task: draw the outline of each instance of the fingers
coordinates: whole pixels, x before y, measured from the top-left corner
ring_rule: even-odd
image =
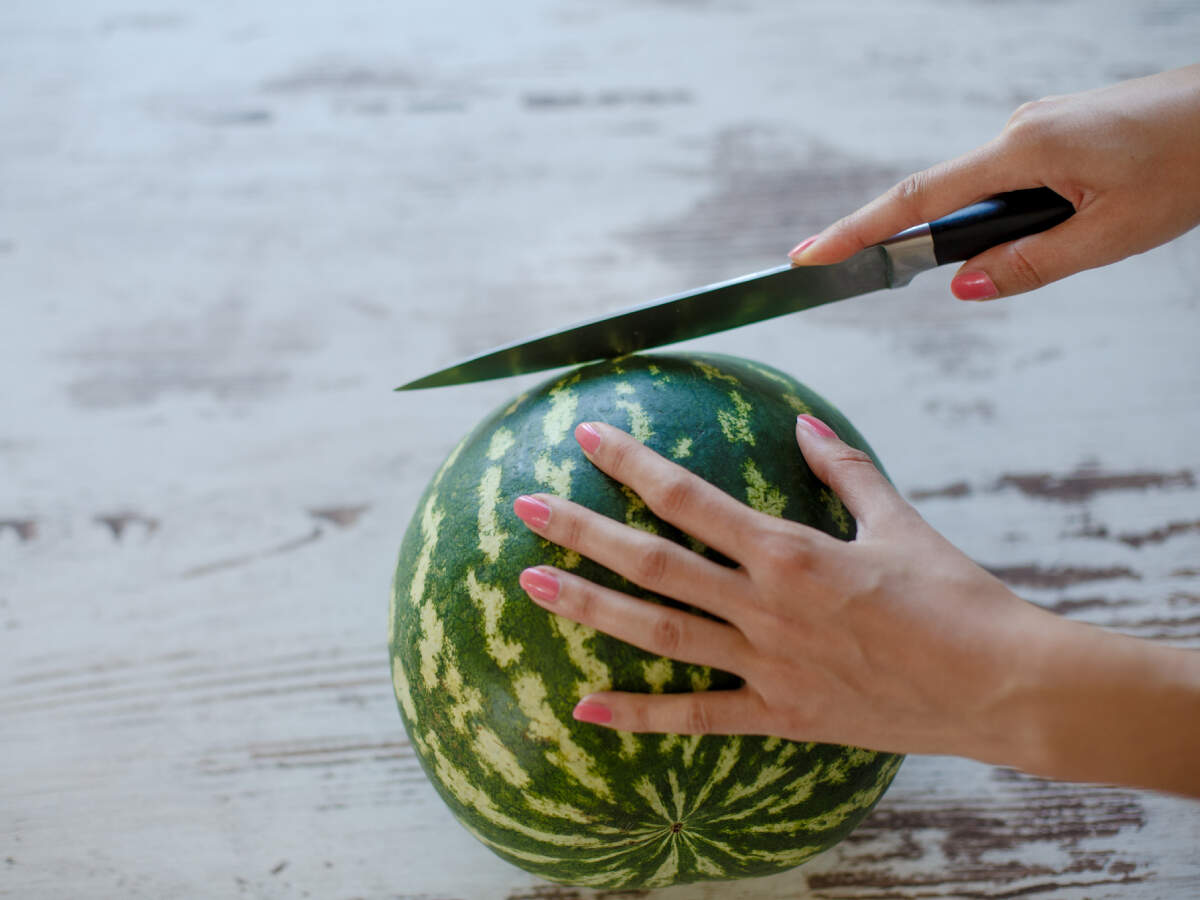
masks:
[[[660,456],[623,431],[601,423],[585,423],[576,428],[576,437],[588,457],[598,468],[635,491],[653,513],[731,559],[742,560],[753,547],[763,516],[682,467]]]
[[[686,734],[767,734],[770,729],[766,707],[758,695],[745,687],[736,690],[675,694],[638,694],[615,692],[596,693],[583,698],[575,708],[573,715],[577,720],[604,725],[621,731]]]
[[[748,649],[747,641],[735,628],[659,604],[635,599],[619,592],[598,586],[587,580],[551,567],[542,566],[525,570],[520,577],[521,585],[535,602],[558,615],[606,633],[656,655],[734,672]]]
[[[825,264],[838,262],[869,246],[876,244],[909,227],[933,220],[993,194],[1030,185],[1016,183],[1015,177],[1001,171],[998,146],[993,142],[956,159],[941,163],[908,177],[883,195],[799,245],[789,254],[793,262],[800,265]]]
[[[713,562],[671,541],[622,524],[563,498],[540,494],[520,497],[514,504],[515,513],[534,531],[552,542],[576,551],[650,591],[682,601],[727,619],[734,618],[746,579],[741,573]]]
[[[833,490],[859,524],[860,534],[865,530],[877,531],[887,527],[898,519],[916,514],[875,465],[868,454],[842,442],[828,425],[809,415],[802,415],[797,418],[796,438],[805,459],[815,475]]]
[[[951,291],[961,300],[985,300],[1015,295],[1033,290],[1081,271],[1114,262],[1128,254],[1129,250],[1119,234],[1107,234],[1106,218],[1102,210],[1092,208],[1047,231],[995,247],[963,263],[951,283]],[[1113,248],[1110,253],[1097,253],[1097,248]]]

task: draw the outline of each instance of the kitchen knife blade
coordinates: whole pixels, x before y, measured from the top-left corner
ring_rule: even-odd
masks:
[[[949,262],[967,260],[987,248],[1053,227],[1075,213],[1070,203],[1047,188],[1039,188],[999,194],[934,221],[907,230],[838,264],[819,266],[782,266],[676,294],[559,330],[498,347],[402,385],[396,390],[412,390],[494,379],[630,354],[641,350],[696,338],[882,289],[905,286],[916,274]]]

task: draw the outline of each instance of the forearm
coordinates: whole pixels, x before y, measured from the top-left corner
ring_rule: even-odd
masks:
[[[1063,780],[1115,783],[1200,797],[1200,652],[1169,647],[1075,622],[1048,618],[1024,651],[1026,669],[1005,704],[999,721],[1006,722],[1013,764],[1032,773]]]

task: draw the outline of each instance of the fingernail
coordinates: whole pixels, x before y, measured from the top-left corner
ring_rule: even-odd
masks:
[[[522,571],[519,577],[519,582],[522,588],[535,600],[542,603],[551,604],[556,602],[560,587],[558,579],[551,573],[543,569],[537,568],[530,568]]]
[[[951,291],[959,300],[984,300],[998,296],[998,290],[988,275],[981,271],[968,271],[956,275],[951,283]]]
[[[805,427],[817,435],[823,437],[836,437],[835,432],[826,424],[813,416],[806,414],[802,414],[797,417],[797,423]]]
[[[589,454],[594,453],[599,446],[601,441],[601,437],[599,432],[591,423],[582,423],[575,430],[575,436],[577,441],[585,452]]]
[[[522,495],[515,500],[513,505],[514,511],[521,520],[531,527],[537,529],[544,528],[548,523],[550,516],[550,509],[548,505],[532,496]]]
[[[597,724],[606,724],[612,721],[612,710],[596,702],[584,700],[575,706],[572,716],[578,721]]]
[[[807,249],[816,242],[818,235],[814,235],[806,239],[800,243],[789,252],[788,256],[793,259],[797,258]]]

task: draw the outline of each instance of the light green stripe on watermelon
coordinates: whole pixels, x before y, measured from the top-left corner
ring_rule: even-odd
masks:
[[[728,397],[734,409],[719,409],[716,414],[718,422],[726,439],[731,443],[744,442],[754,447],[756,440],[755,433],[752,427],[751,418],[753,407],[737,390],[728,392]]]
[[[786,747],[773,764],[763,767],[757,774],[753,781],[737,786],[726,793],[726,802],[732,803],[739,801],[744,797],[749,797],[761,794],[764,788],[778,781],[789,773],[790,769],[786,764],[796,751],[796,746],[791,744]],[[739,813],[735,816],[741,817],[746,813]],[[756,807],[749,807],[748,810],[752,810]]]
[[[485,469],[478,488],[478,531],[480,548],[490,562],[497,562],[508,534],[500,527],[497,508],[502,501],[500,490],[502,471],[499,465],[492,465]],[[486,457],[493,462],[499,462],[515,443],[515,438],[509,429],[500,428],[491,436]]]
[[[516,440],[511,431],[504,428],[498,428],[488,443],[487,458],[492,461],[497,462],[501,460],[504,456],[514,445]]]
[[[707,858],[698,845],[702,839],[686,832],[680,832],[681,841],[687,847],[690,852],[696,871],[703,876],[710,879],[721,879],[724,874],[723,870]]]
[[[659,534],[659,522],[649,510],[644,501],[629,487],[621,485],[620,490],[625,499],[624,520],[625,524],[651,534]]]
[[[442,683],[452,702],[448,705],[450,722],[460,734],[469,735],[476,717],[482,710],[482,693],[475,687],[465,683],[452,654],[446,654],[441,657]]]
[[[668,771],[668,780],[671,791],[670,791],[673,803],[673,811],[675,821],[680,821],[684,815],[684,795],[680,788],[676,771],[673,769]]]
[[[567,497],[571,496],[571,476],[576,464],[574,459],[567,459],[556,464],[550,460],[549,453],[544,453],[535,461],[534,478],[539,489],[548,488],[550,492],[559,496]]]
[[[848,512],[840,499],[826,487],[821,491],[820,496],[840,536],[850,536],[852,529],[852,522]]]
[[[570,712],[580,697],[598,690],[664,691],[725,690],[740,684],[731,674],[659,658],[547,612],[529,601],[516,581],[525,566],[556,562],[603,586],[662,602],[583,557],[541,541],[514,517],[510,501],[520,494],[549,489],[619,521],[660,534],[723,564],[730,562],[653,516],[637,495],[599,473],[569,436],[579,421],[611,421],[764,513],[793,518],[841,537],[852,537],[854,525],[837,497],[827,496],[802,461],[792,433],[798,404],[821,418],[852,444],[869,450],[852,426],[822,399],[786,375],[726,357],[661,355],[591,365],[536,388],[496,412],[453,450],[421,498],[401,548],[389,618],[394,691],[414,749],[438,793],[472,834],[506,860],[550,880],[598,888],[629,889],[767,874],[787,868],[842,839],[869,810],[894,776],[901,758],[857,749],[752,736],[636,735],[576,723]]]
[[[552,764],[587,789],[606,799],[612,799],[611,784],[596,772],[597,762],[573,740],[572,729],[556,716],[547,702],[549,692],[545,682],[539,675],[527,672],[514,679],[512,686],[519,707],[526,717],[529,736],[535,741],[544,742],[547,746],[544,755]]]
[[[626,382],[618,382],[614,388],[615,392],[620,398],[615,401],[615,406],[625,412],[629,417],[628,432],[639,441],[644,443],[650,440],[654,434],[649,417],[639,401],[627,399],[628,395],[636,393],[634,387]]]
[[[669,810],[650,779],[645,776],[633,782],[634,790],[645,800],[651,810],[665,821],[674,821],[675,817]]]
[[[501,632],[501,624],[507,599],[507,592],[501,587],[482,584],[476,577],[475,570],[471,569],[467,574],[466,585],[468,595],[482,613],[487,651],[500,668],[507,668],[519,659],[523,650],[523,644],[506,639]]]
[[[749,826],[748,830],[757,833],[769,832],[792,833],[798,830],[809,832],[823,832],[842,824],[848,817],[856,813],[865,802],[872,802],[877,795],[879,788],[878,783],[872,783],[854,794],[835,807],[816,816],[807,816],[802,819],[775,821]],[[772,806],[772,812],[778,812],[776,808]]]
[[[664,658],[644,661],[642,667],[646,684],[651,693],[663,693],[674,672],[674,667],[672,661]]]
[[[445,645],[444,625],[432,602],[427,601],[421,605],[419,624],[419,637],[417,643],[420,661],[420,675],[424,685],[437,686],[439,675],[439,657]]]
[[[578,404],[578,395],[569,388],[579,380],[577,375],[566,378],[549,390],[550,401],[549,410],[542,419],[542,431],[547,446],[553,447],[563,442],[573,427],[575,414]]]
[[[706,380],[720,380],[736,386],[741,384],[739,377],[725,370],[720,366],[700,358],[694,357],[687,361],[703,374]]]
[[[659,888],[668,886],[674,883],[679,871],[679,848],[677,841],[669,841],[669,854],[660,867],[644,882],[648,888]]]
[[[741,749],[742,740],[741,736],[734,736],[729,740],[724,742],[712,766],[710,774],[706,782],[700,789],[694,803],[694,808],[698,809],[708,800],[709,796],[732,772],[738,761]]]
[[[793,383],[792,379],[784,374],[765,366],[746,361],[744,361],[744,365],[752,371],[765,378],[782,385],[785,389],[789,389]]]
[[[568,658],[573,666],[583,676],[576,683],[576,693],[579,699],[588,694],[604,690],[611,681],[610,667],[588,648],[588,644],[597,634],[596,630],[564,618],[556,618],[551,621],[555,630],[563,640]]]
[[[703,736],[699,735],[692,735],[683,739],[682,747],[681,760],[682,764],[686,768],[692,765],[696,752],[700,745]],[[707,685],[703,688],[696,688],[696,690],[707,689]]]
[[[408,599],[414,605],[419,604],[424,596],[426,579],[436,546],[440,525],[445,514],[437,507],[437,494],[431,492],[423,506],[419,528],[421,546],[414,566],[408,575],[409,579]]]
[[[415,721],[417,715],[404,667],[397,657],[392,662],[393,689],[402,712],[408,721]]]
[[[748,505],[760,512],[777,517],[782,517],[787,506],[788,498],[780,489],[768,483],[753,459],[746,459],[742,470],[745,481],[745,499]]]
[[[786,393],[782,396],[784,401],[796,415],[806,415],[814,413],[812,407],[798,396],[791,393]]]
[[[493,731],[485,726],[475,725],[474,746],[477,756],[485,766],[493,771],[514,787],[522,790],[530,785],[530,777],[527,771],[522,768],[516,757]]]
[[[604,849],[612,847],[612,838],[558,831],[550,831],[535,828],[499,809],[489,795],[476,785],[467,770],[453,764],[445,755],[438,735],[431,731],[425,735],[425,743],[442,784],[459,801],[476,809],[486,821],[517,835],[533,838],[552,846]]]
[[[687,735],[668,734],[660,736],[659,754],[669,754],[677,747],[681,747],[681,762],[685,769],[691,766],[696,750],[699,747],[702,735]],[[697,679],[693,672],[693,690],[700,691],[707,689],[707,684],[695,686]]]

